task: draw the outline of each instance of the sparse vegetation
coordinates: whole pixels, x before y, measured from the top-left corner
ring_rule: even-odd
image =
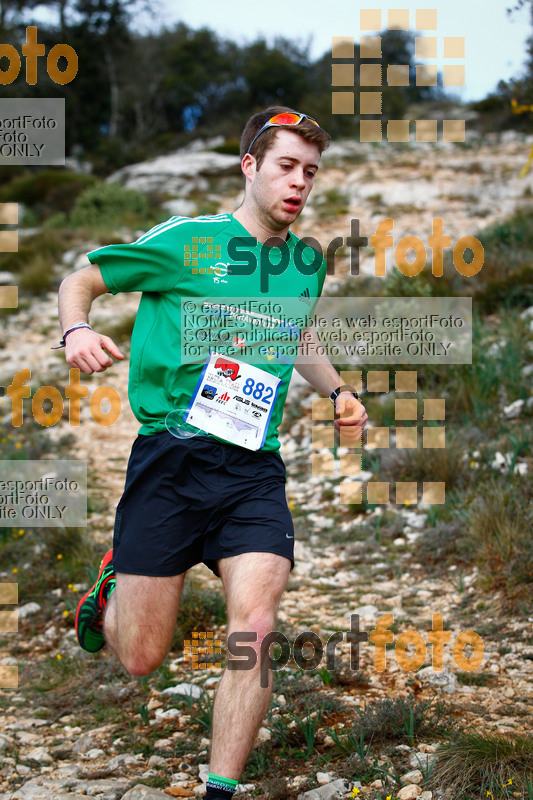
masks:
[[[528,791],[528,781],[533,773],[533,737],[529,735],[512,736],[508,733],[502,734],[491,732],[465,731],[456,738],[444,743],[439,747],[436,765],[431,776],[431,785],[451,791],[455,797],[484,797],[489,796],[509,798],[516,796],[515,791]],[[523,794],[518,796],[527,797]]]

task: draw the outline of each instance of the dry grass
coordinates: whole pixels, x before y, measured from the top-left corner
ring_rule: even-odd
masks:
[[[533,736],[525,734],[513,737],[507,733],[503,734],[492,732],[474,732],[465,732],[441,745],[438,751],[436,765],[432,772],[430,780],[432,787],[451,790],[451,795],[458,800],[461,798],[490,797],[489,792],[498,798],[516,796],[528,798],[527,794],[513,794],[517,791],[527,791],[528,775],[531,782],[533,771]]]

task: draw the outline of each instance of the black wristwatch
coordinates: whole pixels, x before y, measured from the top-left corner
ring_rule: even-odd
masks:
[[[329,399],[331,400],[334,405],[338,396],[343,392],[349,392],[357,399],[359,399],[359,396],[354,387],[350,385],[341,385],[336,389],[329,395]]]

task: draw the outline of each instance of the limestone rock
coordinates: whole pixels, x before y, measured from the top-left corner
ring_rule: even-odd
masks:
[[[23,759],[24,760],[32,762],[43,765],[51,764],[53,760],[49,753],[47,749],[43,747],[36,747],[29,751]]]
[[[85,753],[93,748],[95,744],[95,740],[93,736],[89,733],[85,733],[77,739],[72,748],[74,753],[79,754]]]
[[[299,795],[297,800],[338,800],[349,790],[349,783],[344,779],[339,779],[321,786]]]
[[[422,783],[423,777],[421,770],[413,770],[405,774],[400,777],[400,782],[404,785],[414,784],[418,784]]]
[[[41,606],[35,602],[30,602],[18,607],[18,616],[19,620],[27,617],[39,612],[41,610]]]
[[[410,784],[400,789],[397,795],[398,800],[416,800],[420,795],[422,790],[419,785],[414,784]]]
[[[112,174],[108,179],[109,182],[118,182],[127,187],[146,192],[154,191],[182,197],[189,195],[195,190],[208,190],[207,176],[240,174],[240,157],[207,151],[199,152],[186,152],[179,150],[171,154],[157,157],[144,162],[129,165]]]
[[[139,784],[138,784],[124,794],[122,800],[168,800],[169,795],[159,790]]]
[[[183,696],[189,696],[195,699],[202,697],[202,689],[195,684],[189,683],[181,683],[167,688],[162,691],[162,694],[172,696],[176,695]]]
[[[458,689],[458,682],[455,674],[447,669],[443,669],[442,671],[435,671],[431,665],[417,671],[416,675],[423,683],[427,683],[447,693],[456,693]]]

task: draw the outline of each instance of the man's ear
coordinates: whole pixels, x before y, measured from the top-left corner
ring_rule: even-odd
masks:
[[[249,153],[246,153],[241,162],[241,168],[244,175],[246,179],[252,180],[254,174],[256,170],[256,158]]]

